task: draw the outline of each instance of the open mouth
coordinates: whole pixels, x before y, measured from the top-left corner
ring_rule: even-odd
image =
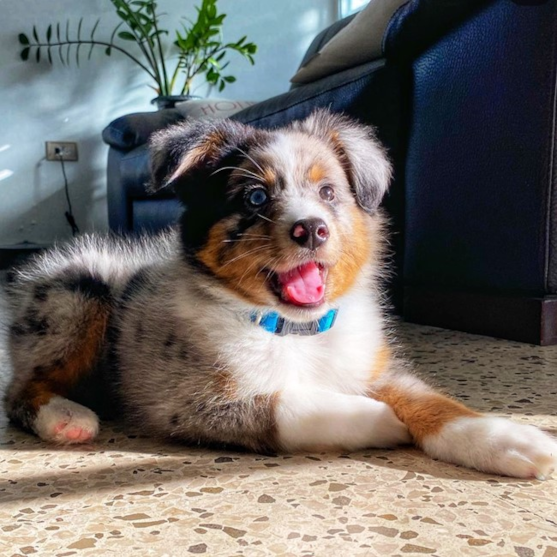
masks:
[[[322,304],[325,300],[325,283],[327,276],[327,270],[322,264],[312,261],[285,272],[272,272],[270,279],[270,283],[273,290],[280,300],[284,303],[302,307],[316,307]]]

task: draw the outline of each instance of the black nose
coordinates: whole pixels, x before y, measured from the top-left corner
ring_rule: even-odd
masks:
[[[330,235],[329,230],[325,222],[319,218],[310,218],[297,221],[292,227],[290,231],[290,235],[292,239],[301,246],[309,249],[314,250],[326,242]]]

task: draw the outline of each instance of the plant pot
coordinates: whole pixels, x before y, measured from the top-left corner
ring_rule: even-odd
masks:
[[[156,105],[158,110],[166,109],[170,108],[174,108],[177,103],[189,100],[196,99],[200,99],[200,96],[190,95],[168,95],[166,96],[159,96],[151,100],[151,104]]]

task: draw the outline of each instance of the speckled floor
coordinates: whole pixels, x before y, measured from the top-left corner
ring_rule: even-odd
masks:
[[[3,424],[0,435],[0,556],[134,555],[168,557],[193,554],[262,556],[273,555],[310,556],[475,555],[535,557],[557,557],[557,478],[543,483],[490,476],[429,460],[417,450],[368,451],[347,455],[333,454],[269,457],[167,445],[125,434],[118,426],[106,425],[93,446],[58,450]],[[412,359],[438,384],[477,409],[511,417],[518,422],[533,423],[557,434],[557,347],[544,348],[404,324],[399,335]]]

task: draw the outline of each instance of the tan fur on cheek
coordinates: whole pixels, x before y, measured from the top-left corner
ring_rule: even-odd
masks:
[[[373,398],[384,402],[393,408],[397,416],[408,428],[415,441],[419,446],[425,437],[436,434],[448,423],[458,418],[465,417],[476,417],[480,415],[460,403],[440,394],[431,392],[411,393],[396,385],[385,385],[373,391]]]
[[[271,295],[265,282],[266,274],[263,270],[271,257],[272,253],[272,248],[267,239],[247,238],[239,238],[239,242],[228,242],[228,234],[231,223],[223,220],[212,227],[206,244],[197,254],[197,258],[217,277],[235,292],[252,303],[269,303]],[[266,233],[264,228],[252,227],[248,234],[261,235]]]
[[[353,224],[350,233],[344,238],[341,246],[342,252],[340,259],[336,265],[329,272],[329,299],[333,300],[345,294],[354,284],[361,270],[371,256],[373,247],[367,224],[365,220],[367,217],[363,215],[359,209],[353,208],[350,212]]]

